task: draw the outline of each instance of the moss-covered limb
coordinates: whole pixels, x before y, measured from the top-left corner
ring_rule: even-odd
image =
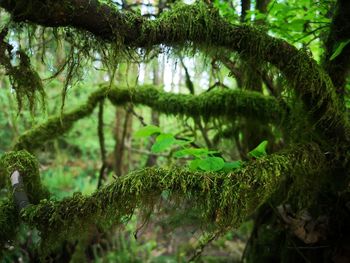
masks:
[[[1,183],[0,188],[7,186],[8,199],[0,202],[0,259],[1,257],[1,252],[3,247],[7,241],[15,240],[18,227],[19,227],[20,221],[18,209],[15,202],[13,188],[10,181],[11,174],[16,170],[20,173],[22,178],[24,191],[28,197],[30,204],[38,204],[40,200],[44,199],[49,197],[49,193],[46,188],[42,184],[40,178],[38,163],[35,157],[25,151],[18,151],[16,152],[6,152],[0,159],[0,179]]]
[[[320,133],[336,140],[350,140],[349,131],[350,127],[334,89],[331,79],[317,64],[314,60],[285,41],[269,36],[264,32],[249,26],[239,26],[233,25],[221,18],[216,10],[201,2],[191,5],[177,4],[169,11],[163,13],[158,19],[149,20],[131,13],[122,13],[115,9],[96,0],[66,0],[62,2],[53,1],[1,0],[0,6],[11,12],[17,21],[29,21],[47,26],[69,26],[84,29],[108,41],[114,41],[127,48],[145,47],[149,48],[154,45],[163,44],[174,46],[185,46],[191,43],[200,46],[224,47],[240,53],[244,57],[258,61],[269,62],[282,71],[289,82],[305,104],[305,108],[310,114],[310,119]]]
[[[326,43],[326,55],[324,59],[324,65],[326,70],[330,76],[336,89],[339,94],[344,95],[345,89],[346,79],[348,75],[350,68],[350,45],[345,46],[341,53],[334,59],[330,61],[330,59],[339,45],[350,39],[350,1],[344,0],[338,0],[335,14],[333,18],[329,34]]]
[[[64,0],[60,1],[50,0],[0,0],[0,6],[12,14],[13,19],[18,22],[29,21],[48,27],[71,26],[80,29],[86,30],[101,38],[109,40],[115,39],[115,33],[126,39],[136,39],[139,33],[135,28],[134,22],[140,24],[144,19],[140,16],[136,16],[131,13],[124,14],[109,5],[100,3],[98,0]]]
[[[230,119],[234,119],[238,116],[243,116],[254,119],[262,120],[266,123],[280,123],[283,117],[283,113],[277,100],[271,97],[265,96],[259,93],[239,90],[215,90],[197,95],[174,94],[161,91],[151,87],[145,86],[141,88],[131,89],[118,89],[114,88],[109,91],[108,96],[113,104],[118,105],[128,102],[138,105],[143,105],[148,106],[159,112],[172,115],[184,115],[194,117],[202,117],[206,118],[215,117],[225,117]]]
[[[30,154],[27,151],[23,150],[21,151],[14,151],[5,153],[0,159],[0,176],[1,180],[5,181],[8,191],[10,200],[12,197],[12,186],[10,181],[10,177],[15,170],[19,172],[22,178],[25,190],[28,196],[30,204],[37,204],[40,200],[44,198],[48,198],[49,195],[47,190],[41,183],[38,163],[35,157]]]
[[[54,139],[71,129],[71,128],[76,121],[89,115],[92,113],[98,102],[106,96],[106,89],[101,89],[90,96],[88,100],[85,104],[70,112],[60,115],[56,117],[49,118],[48,121],[33,128],[29,130],[19,137],[17,142],[14,147],[15,150],[25,149],[29,151],[33,151],[42,146],[46,142]]]
[[[19,214],[16,208],[16,206],[13,201],[7,200],[9,201],[4,201],[0,202],[0,258],[2,258],[1,255],[4,250],[4,246],[8,241],[15,240],[17,231],[18,228],[20,223],[19,220]]]
[[[204,226],[213,223],[216,228],[221,229],[238,226],[245,218],[253,212],[273,194],[287,177],[292,181],[297,178],[302,178],[314,174],[319,175],[326,165],[324,155],[317,146],[310,144],[284,153],[272,155],[250,162],[243,168],[227,174],[219,173],[192,172],[185,169],[174,168],[170,169],[154,168],[143,169],[118,178],[112,183],[102,188],[89,196],[84,196],[78,193],[61,201],[54,201],[44,200],[37,205],[30,206],[22,210],[21,217],[29,226],[39,228],[43,241],[43,245],[52,246],[65,239],[74,238],[82,234],[87,227],[91,224],[119,223],[133,214],[135,209],[153,209],[157,205],[161,205],[160,198],[163,191],[168,191],[170,200],[180,203],[184,201],[193,202],[193,206],[203,212],[201,222]]]
[[[234,119],[237,116],[243,116],[254,119],[263,121],[265,123],[282,123],[284,114],[279,105],[278,101],[271,97],[264,96],[260,93],[236,90],[216,90],[196,96],[192,95],[173,94],[162,91],[150,86],[142,86],[142,87],[130,89],[106,88],[102,88],[90,96],[87,103],[70,112],[50,119],[45,123],[33,128],[22,135],[14,147],[17,150],[24,149],[32,151],[42,146],[45,142],[56,138],[69,130],[76,121],[91,114],[93,110],[101,99],[108,97],[114,105],[118,106],[129,102],[138,105],[143,105],[148,106],[162,113],[176,115],[184,115],[194,117],[198,117],[202,116],[206,118],[223,116]]]

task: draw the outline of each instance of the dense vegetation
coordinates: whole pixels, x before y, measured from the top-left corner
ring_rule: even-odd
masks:
[[[233,261],[242,258],[243,262],[346,262],[350,261],[350,231],[348,223],[350,219],[348,146],[350,142],[348,76],[350,65],[350,2],[343,0],[299,0],[183,1],[21,0],[0,0],[0,72],[1,76],[0,149],[0,255],[5,262],[21,261],[78,262],[132,262]]]

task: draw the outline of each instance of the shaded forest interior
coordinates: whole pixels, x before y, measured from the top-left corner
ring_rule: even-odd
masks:
[[[199,0],[195,1],[153,0],[63,0],[0,0],[0,99],[2,106],[0,117],[0,256],[3,262],[326,262],[342,263],[350,262],[350,201],[349,164],[350,126],[349,122],[350,92],[349,72],[350,66],[350,2],[345,0]]]

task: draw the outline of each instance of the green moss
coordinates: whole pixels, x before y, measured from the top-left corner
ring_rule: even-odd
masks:
[[[15,91],[19,110],[21,110],[23,106],[23,99],[26,98],[29,104],[29,109],[33,114],[35,109],[37,98],[39,92],[40,99],[43,106],[45,106],[45,99],[46,97],[41,80],[37,72],[31,66],[29,57],[25,53],[24,51],[19,51],[18,53],[20,57],[20,61],[19,65],[8,70],[8,74],[9,74],[12,87]]]
[[[284,120],[284,114],[280,107],[278,101],[271,97],[263,96],[261,93],[236,90],[216,90],[198,95],[173,94],[161,91],[156,88],[149,86],[145,86],[133,89],[103,88],[92,94],[86,103],[71,112],[49,119],[47,122],[33,128],[22,135],[14,147],[16,150],[25,149],[29,151],[33,151],[41,146],[46,142],[54,139],[66,132],[71,128],[76,121],[91,114],[99,101],[107,96],[114,105],[119,106],[129,102],[136,105],[143,105],[148,106],[159,112],[170,115],[183,115],[192,117],[217,118],[224,118],[227,120],[233,120],[238,116],[243,116],[253,119],[262,121],[264,124],[269,123],[282,124]]]
[[[12,241],[16,239],[17,230],[19,225],[19,217],[18,212],[14,203],[15,202],[9,201],[3,201],[1,202],[0,203],[0,259],[5,248],[4,247],[7,242]]]
[[[239,116],[243,116],[254,119],[262,119],[266,122],[277,122],[281,121],[283,114],[278,102],[274,98],[270,97],[264,96],[256,92],[252,92],[236,90],[217,90],[203,93],[197,96],[180,94],[174,94],[160,91],[154,88],[146,87],[134,89],[110,89],[108,96],[113,104],[118,105],[130,102],[136,105],[144,105],[163,113],[173,115],[184,115],[194,117],[202,117],[206,118],[219,117],[223,117],[232,120]]]
[[[8,152],[3,155],[0,160],[0,180],[4,182],[7,186],[8,191],[8,201],[2,201],[0,204],[0,255],[4,245],[9,241],[15,240],[18,227],[19,227],[20,221],[18,210],[12,198],[12,188],[10,180],[11,175],[16,169],[22,175],[24,186],[30,202],[32,204],[38,204],[40,200],[50,197],[46,188],[41,184],[37,159],[25,151],[19,151],[17,152]]]
[[[25,149],[29,151],[33,151],[41,146],[46,142],[54,139],[68,131],[73,125],[76,121],[91,114],[99,101],[105,96],[106,89],[102,89],[95,93],[88,99],[87,103],[72,111],[68,113],[55,117],[50,118],[47,122],[37,126],[26,132],[20,137],[14,147],[15,150]]]
[[[9,193],[12,193],[12,188],[11,184],[10,179],[11,174],[16,170],[22,175],[24,186],[30,202],[32,204],[37,204],[41,199],[48,198],[49,195],[47,190],[41,183],[38,163],[35,157],[30,154],[27,151],[23,150],[19,151],[8,152],[3,155],[0,160],[0,177],[2,180],[6,180],[7,187]],[[12,200],[12,195],[8,197]]]
[[[317,133],[336,139],[350,140],[350,125],[344,113],[343,107],[336,94],[331,80],[324,70],[307,54],[284,41],[267,35],[265,31],[254,27],[233,25],[221,18],[215,10],[203,3],[192,5],[177,4],[169,11],[162,14],[159,19],[144,21],[141,26],[142,33],[139,38],[133,40],[129,45],[144,46],[148,47],[159,44],[185,48],[189,46],[196,47],[226,48],[239,53],[242,59],[252,61],[256,64],[270,63],[281,71],[288,82],[288,88],[295,92],[304,105],[304,113],[308,114],[308,118]]]
[[[155,168],[149,168],[136,171],[119,178],[114,182],[100,189],[90,196],[86,196],[76,193],[73,197],[58,201],[42,200],[38,205],[29,207],[23,210],[21,214],[22,219],[32,227],[36,227],[41,231],[43,251],[48,251],[55,248],[62,240],[74,239],[86,231],[91,224],[97,224],[107,226],[113,223],[122,223],[134,213],[135,209],[141,209],[146,216],[157,206],[161,206],[160,197],[162,192],[166,190],[169,194],[169,201],[178,202],[190,202],[194,208],[202,212],[201,223],[205,228],[209,226],[219,229],[226,229],[230,227],[236,227],[249,215],[255,211],[258,207],[269,199],[287,177],[293,179],[307,177],[310,171],[321,171],[324,167],[318,162],[323,155],[316,145],[308,145],[277,155],[272,155],[249,163],[246,167],[231,173],[213,173],[191,172],[185,169],[173,168],[169,169]]]
[[[104,30],[97,31],[95,27],[88,24],[76,24],[75,20],[70,23],[63,19],[61,23],[86,29],[110,43],[109,45],[99,44],[100,50],[111,50],[103,59],[110,70],[115,69],[115,63],[123,54],[139,54],[139,47],[149,50],[156,45],[164,44],[170,47],[195,49],[199,48],[205,51],[223,49],[238,53],[243,60],[253,61],[258,65],[269,63],[280,70],[288,82],[288,89],[293,90],[304,105],[304,115],[307,115],[313,131],[327,138],[332,138],[332,142],[342,140],[350,141],[350,126],[341,103],[338,98],[331,80],[321,67],[307,54],[284,41],[267,35],[265,31],[255,27],[234,25],[226,21],[219,15],[218,11],[202,1],[199,1],[192,5],[188,5],[181,3],[174,4],[170,10],[161,14],[159,18],[152,20],[130,12],[123,13],[97,2],[92,2],[89,11],[94,16],[100,18],[99,24]],[[90,58],[98,48],[91,42],[86,41],[84,45],[78,44],[82,39],[91,39],[91,34],[84,32],[74,43],[75,51],[79,50],[83,53],[73,52]],[[43,19],[41,14],[33,14],[34,10],[27,2],[21,1],[21,8],[17,6],[18,17],[20,18],[28,16],[35,21],[49,24],[53,22],[50,18]],[[84,10],[82,6],[76,6],[68,7],[58,4],[49,8],[40,1],[34,1],[36,7],[40,6],[52,14],[61,13],[69,15],[73,12]],[[4,7],[11,10],[17,4],[13,2],[4,5]],[[106,12],[106,18],[98,12],[102,10]],[[74,68],[76,64],[72,63],[70,69]],[[74,33],[74,37],[80,34]],[[99,52],[103,55],[107,52]],[[132,55],[127,56],[131,59]]]

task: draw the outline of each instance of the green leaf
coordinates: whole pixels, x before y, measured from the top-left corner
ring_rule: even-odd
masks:
[[[200,158],[201,157],[205,157],[211,154],[219,153],[216,151],[209,151],[208,149],[204,148],[188,148],[186,149],[180,150],[175,152],[174,155],[174,157],[180,158],[186,156],[192,156]]]
[[[292,30],[298,32],[302,31],[303,28],[306,21],[303,19],[294,19],[296,20],[292,20],[289,24],[288,22],[288,27]]]
[[[217,171],[221,170],[224,166],[225,165],[225,161],[222,158],[218,157],[208,157],[204,159],[201,159],[198,164],[199,168],[200,168],[205,171]]]
[[[268,142],[269,141],[265,140],[261,142],[258,146],[248,153],[249,156],[253,158],[259,158],[264,156],[267,155],[266,150],[266,149]]]
[[[187,145],[193,142],[193,140],[191,139],[176,139],[176,145],[182,146]]]
[[[200,161],[202,160],[200,159],[196,159],[192,160],[189,164],[189,167],[191,171],[193,171],[198,170]]]
[[[330,61],[334,60],[337,56],[339,56],[343,49],[350,43],[350,39],[349,39],[345,41],[342,41],[339,43],[337,45],[334,52],[333,53],[330,59]]]
[[[232,171],[241,167],[242,166],[242,162],[240,161],[236,161],[232,162],[225,162],[223,169],[223,171],[228,172]]]
[[[161,131],[159,127],[153,125],[149,125],[142,128],[135,132],[134,137],[136,138],[147,137],[152,135],[156,133],[161,133]]]
[[[151,149],[152,152],[157,153],[161,152],[167,149],[171,146],[177,143],[175,142],[177,141],[172,134],[161,134],[157,136],[156,141],[152,146]]]

